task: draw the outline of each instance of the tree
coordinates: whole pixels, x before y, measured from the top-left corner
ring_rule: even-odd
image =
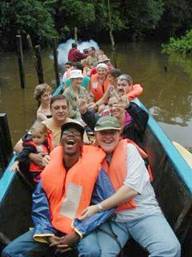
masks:
[[[56,36],[57,34],[55,29],[53,20],[47,8],[47,1],[42,2],[37,0],[31,0],[19,1],[14,0],[10,1],[1,1],[0,23],[1,33],[1,37],[5,38],[4,44],[9,44],[8,48],[9,47],[14,47],[15,37],[19,30],[22,33],[31,34],[32,40],[36,41],[40,41],[44,43],[49,42],[51,38]]]

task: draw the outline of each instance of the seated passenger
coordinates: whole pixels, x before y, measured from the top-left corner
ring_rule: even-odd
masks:
[[[71,118],[80,120],[81,119],[81,115],[79,111],[79,103],[78,105],[79,99],[86,99],[88,98],[88,94],[87,90],[81,87],[81,85],[83,78],[82,71],[80,70],[72,70],[70,74],[71,86],[65,89],[63,94],[66,98],[68,100],[69,106],[69,117]]]
[[[68,61],[70,61],[74,63],[77,62],[81,61],[81,60],[86,58],[87,56],[87,54],[81,53],[79,49],[78,50],[77,45],[76,43],[72,43],[72,48],[69,50],[68,55]]]
[[[84,75],[81,83],[81,87],[82,87],[88,90],[89,92],[90,88],[90,77],[86,75],[85,76]],[[83,65],[80,63],[76,63],[75,65],[74,63],[73,69],[76,70],[81,70],[83,74]],[[70,87],[71,85],[70,73],[69,72],[69,76],[68,78],[65,82],[64,87],[67,88],[65,87]]]
[[[46,120],[46,119],[51,117],[50,103],[51,91],[52,90],[50,86],[48,84],[44,83],[36,86],[34,92],[34,98],[37,100],[38,104],[37,116],[37,120],[40,121]]]
[[[98,59],[96,54],[96,50],[95,47],[90,47],[88,50],[88,57],[84,60],[84,64],[90,69],[93,67],[95,67],[98,63]]]
[[[20,256],[24,257],[43,256],[54,256],[54,252],[62,254],[62,251],[69,250],[73,245],[77,241],[86,234],[93,230],[111,215],[111,211],[95,217],[95,221],[92,219],[85,222],[78,222],[78,226],[73,226],[73,222],[74,218],[80,216],[82,210],[90,204],[91,198],[95,183],[96,183],[95,195],[98,191],[99,193],[96,199],[101,200],[100,196],[107,198],[110,194],[101,191],[101,185],[109,186],[105,180],[106,174],[100,170],[101,163],[105,156],[104,152],[100,149],[94,146],[83,146],[83,139],[84,127],[79,123],[73,121],[63,125],[61,135],[61,145],[55,148],[51,153],[51,159],[49,163],[41,174],[41,181],[37,186],[33,195],[33,208],[32,215],[34,228],[14,240],[3,250],[2,257],[11,257]]]
[[[138,97],[142,94],[143,90],[142,86],[139,84],[133,84],[133,80],[131,76],[127,74],[123,74],[118,77],[117,85],[117,89],[118,93],[120,96],[127,95],[129,102],[137,97]]]
[[[109,82],[107,78],[108,72],[108,66],[106,64],[102,63],[101,63],[96,66],[97,73],[95,74],[91,77],[91,81],[90,88],[92,93],[94,97],[94,101],[96,102],[97,101],[103,96],[109,85]]]
[[[150,178],[148,172],[145,167],[144,163],[135,146],[129,143],[125,140],[120,140],[120,133],[121,127],[116,117],[106,116],[99,119],[95,127],[96,144],[107,154],[103,166],[109,177],[116,192],[107,199],[98,204],[87,207],[82,213],[81,220],[99,212],[108,210],[112,208],[116,208],[116,214],[94,231],[80,241],[78,248],[82,250],[81,256],[92,257],[97,256],[104,257],[108,256],[112,257],[116,257],[131,237],[140,244],[143,248],[147,250],[150,256],[157,257],[181,257],[181,251],[180,244],[173,231],[163,214],[156,199],[154,191],[150,182]],[[94,253],[91,246],[94,245]]]
[[[128,101],[127,97],[124,99],[118,99],[115,97],[111,97],[109,100],[108,105],[105,106],[104,109],[100,110],[100,115],[99,113],[95,113],[93,110],[89,110],[89,106],[86,102],[85,100],[82,100],[79,106],[81,114],[81,116],[83,120],[91,130],[94,130],[95,125],[97,121],[100,116],[109,114],[117,118],[119,122],[121,125],[121,132],[122,138],[127,138],[134,141],[136,143],[142,147],[143,138],[145,130],[146,130],[148,119],[148,114],[140,107],[136,104],[132,102],[131,101],[128,105],[127,102]]]
[[[65,83],[68,78],[69,80],[70,74],[70,72],[73,68],[73,63],[69,61],[65,63],[64,68],[64,73],[62,78],[62,82]]]
[[[109,82],[109,85],[103,96],[96,102],[96,105],[99,106],[103,104],[108,104],[108,101],[110,97],[114,96],[118,98],[119,99],[120,99],[117,91],[117,81],[118,77],[122,74],[120,70],[118,69],[111,69],[113,70],[109,71],[107,78]]]
[[[45,125],[41,123],[36,122],[31,129],[31,134],[23,143],[23,150],[17,155],[16,160],[12,168],[14,172],[15,171],[19,171],[22,170],[23,165],[25,165],[29,164],[27,168],[27,171],[29,171],[31,176],[33,180],[33,182],[38,183],[40,179],[40,174],[44,168],[44,166],[43,165],[39,165],[35,163],[29,159],[29,154],[32,153],[38,154],[42,156],[43,157],[50,154],[50,153],[53,149],[52,139],[52,135]]]

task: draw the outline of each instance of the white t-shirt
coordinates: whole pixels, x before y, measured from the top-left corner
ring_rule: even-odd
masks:
[[[148,172],[146,168],[143,160],[135,146],[131,144],[128,144],[127,149],[128,158],[127,159],[127,163],[128,171],[127,176],[124,182],[124,184],[138,192],[138,196],[134,197],[134,201],[136,202],[137,207],[133,209],[125,210],[117,213],[115,220],[119,222],[122,222],[132,220],[146,216],[150,214],[161,213],[161,210],[157,201],[155,195],[153,188],[150,182],[150,178]]]

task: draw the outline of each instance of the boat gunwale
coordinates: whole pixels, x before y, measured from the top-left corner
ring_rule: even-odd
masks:
[[[155,119],[153,117],[143,104],[137,99],[135,102],[141,106],[149,115],[148,126],[149,127],[151,131],[158,140],[166,153],[169,159],[172,163],[178,176],[180,177],[182,181],[189,191],[191,194],[192,192],[192,169],[188,164],[181,154],[178,151],[166,134]]]

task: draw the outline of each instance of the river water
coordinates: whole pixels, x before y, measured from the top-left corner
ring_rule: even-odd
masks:
[[[188,59],[184,59],[173,56],[169,57],[161,52],[160,44],[149,42],[143,42],[141,43],[122,43],[117,45],[117,66],[124,72],[130,74],[133,78],[135,83],[142,83],[144,87],[144,93],[140,98],[145,105],[150,111],[171,140],[174,140],[187,147],[192,147],[192,136],[190,136],[192,131],[192,61]],[[0,112],[7,112],[13,144],[23,135],[24,131],[30,127],[35,116],[36,103],[33,97],[33,90],[37,83],[38,83],[34,66],[34,60],[32,54],[25,52],[24,58],[26,85],[25,89],[21,89],[19,80],[17,58],[14,53],[0,53]],[[45,79],[48,83],[54,85],[54,78],[53,61],[51,53],[51,49],[42,52],[42,56]],[[101,45],[101,47],[109,57],[111,56],[110,45]],[[62,60],[61,52],[58,60]]]

